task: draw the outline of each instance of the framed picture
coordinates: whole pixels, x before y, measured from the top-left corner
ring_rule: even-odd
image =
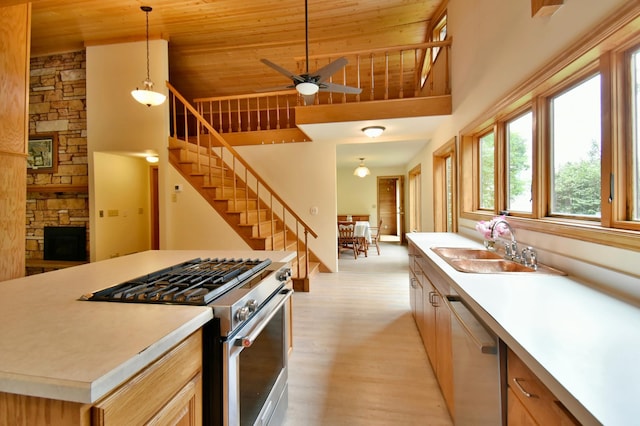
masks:
[[[28,151],[27,166],[28,172],[35,173],[55,173],[57,170],[57,159],[58,143],[57,134],[48,134],[44,135],[29,136],[28,147]]]

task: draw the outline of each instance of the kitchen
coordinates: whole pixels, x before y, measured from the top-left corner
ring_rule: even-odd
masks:
[[[513,32],[513,36],[520,34],[522,42],[520,46],[531,46],[531,49],[519,49],[515,46],[505,46],[505,52],[510,53],[515,57],[521,57],[525,52],[541,63],[552,55],[540,45],[547,45],[549,50],[563,47],[578,34],[582,34],[614,9],[615,3],[594,2],[587,7],[568,2],[552,18],[543,18],[544,25],[537,21],[538,31],[542,31],[539,27],[551,26],[549,37],[553,39],[553,43],[528,42],[525,34]],[[550,238],[549,234],[535,230],[525,230],[520,233],[523,240],[535,247],[545,248],[551,253],[563,252],[572,253],[587,264],[601,264],[604,258],[610,268],[634,274],[634,266],[637,262],[637,246],[629,248],[612,247],[603,244],[563,237]],[[438,142],[446,140],[475,117],[496,95],[509,90],[537,67],[522,61],[520,67],[510,66],[511,73],[499,82],[477,86],[470,90],[469,96],[479,99],[488,99],[473,105],[461,104],[459,109],[439,131],[431,144],[415,162],[422,162],[425,170],[430,170],[431,153]],[[325,165],[305,164],[303,160],[301,166],[293,165],[292,172],[272,173],[275,181],[283,181],[296,176],[305,176],[312,187],[323,188],[326,184],[335,182],[335,169],[329,164]],[[303,212],[308,206],[319,205],[323,206],[317,219],[324,234],[331,235],[330,229],[333,225],[336,208],[330,209],[335,203],[330,195],[316,194],[301,195],[299,203]],[[296,158],[312,157],[333,158],[334,153],[331,149],[318,146],[310,147],[273,147],[267,156],[273,159],[294,154]],[[460,17],[458,22],[464,22],[460,4],[452,0],[449,11],[453,34],[464,39],[462,23],[457,23],[453,17]],[[484,67],[485,73],[477,75],[478,80],[486,82],[490,75],[501,75],[501,72],[493,72],[507,67],[495,57],[497,63]],[[210,236],[216,234],[210,231],[194,236],[193,244],[212,244]],[[497,18],[503,17],[501,28],[512,28],[521,23],[511,21],[506,11],[504,16],[498,14]],[[464,219],[460,221],[461,230],[472,230],[475,220]],[[431,209],[426,207],[423,211],[425,218],[422,223],[429,224],[433,222]],[[458,72],[479,72],[480,67],[462,67]],[[170,243],[180,243],[181,236],[177,232],[171,235]],[[189,222],[185,217],[180,220],[170,222],[185,227]],[[496,7],[489,11],[495,13],[501,7],[509,8],[517,6],[491,4]],[[432,199],[431,189],[425,189],[425,203]],[[470,31],[479,24],[475,22],[468,22]],[[309,166],[314,173],[306,174],[305,165]],[[325,214],[330,225],[325,225],[323,219]],[[462,84],[466,79],[460,78],[455,84]],[[331,243],[331,250],[335,249],[331,238],[327,238]],[[576,28],[574,33],[569,32],[566,28]],[[170,177],[165,184],[176,181]],[[475,14],[489,19],[489,15]],[[568,15],[576,16],[572,20]],[[431,175],[425,171],[424,176]]]

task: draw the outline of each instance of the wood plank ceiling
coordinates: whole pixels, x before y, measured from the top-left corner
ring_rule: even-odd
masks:
[[[258,89],[289,84],[287,79],[259,61],[264,57],[292,71],[298,71],[296,59],[305,55],[305,37],[304,0],[255,0],[247,2],[231,0],[34,0],[32,8],[32,28],[31,55],[36,56],[79,50],[84,46],[145,39],[145,17],[139,6],[148,5],[153,7],[149,20],[151,38],[169,39],[170,82],[188,98],[251,93]],[[442,0],[309,0],[309,55],[354,51],[424,42],[427,37],[427,25]],[[1,3],[21,3],[16,0]]]

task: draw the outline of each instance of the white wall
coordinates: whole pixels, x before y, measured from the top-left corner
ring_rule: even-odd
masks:
[[[405,190],[406,188],[406,173],[403,166],[382,168],[370,167],[371,175],[362,178],[352,175],[357,163],[351,168],[339,168],[337,171],[337,210],[338,214],[369,214],[371,223],[375,225],[378,221],[377,190],[377,178],[380,176],[405,176]],[[405,202],[408,202],[405,194]]]
[[[96,215],[93,234],[100,243],[95,246],[96,253],[92,256],[97,261],[150,249],[150,235],[149,170],[149,164],[143,159],[134,157],[97,152],[93,153],[94,174],[102,177],[94,182],[94,198],[92,202]]]
[[[337,213],[336,200],[336,142],[332,140],[324,140],[318,139],[313,142],[301,143],[276,144],[260,146],[237,147],[237,150],[267,182],[271,186],[276,189],[282,197],[318,235],[317,240],[310,235],[308,239],[310,248],[331,271],[337,270],[336,241],[336,217]],[[312,214],[313,207],[317,208],[317,214]]]
[[[169,193],[165,207],[167,222],[174,225],[167,228],[166,245],[172,249],[239,250],[246,250],[251,249],[194,188],[172,167],[167,167],[168,186],[162,190]],[[176,184],[182,185],[182,191],[178,192],[174,190]]]
[[[530,18],[530,1],[475,0],[471,2],[466,0],[450,0],[448,10],[449,33],[453,37],[452,58],[452,81],[453,113],[438,129],[432,141],[409,165],[407,171],[420,162],[424,181],[422,219],[425,230],[433,231],[433,210],[430,206],[433,199],[433,177],[432,156],[434,151],[460,132],[465,127],[544,65],[575,43],[603,19],[612,14],[626,0],[566,0],[564,5],[551,17]],[[569,239],[563,239],[544,234],[522,231],[517,234],[519,240],[540,250],[542,262],[556,263],[575,275],[586,277],[584,265],[575,264],[571,265],[559,257],[570,253],[572,258],[637,276],[637,265],[640,260],[638,253]],[[460,220],[460,232],[475,238],[479,236],[472,229],[476,223],[466,220]]]

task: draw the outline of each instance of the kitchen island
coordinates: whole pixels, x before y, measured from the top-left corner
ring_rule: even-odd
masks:
[[[640,368],[636,365],[640,358],[640,308],[600,292],[574,277],[539,273],[509,273],[495,274],[459,272],[433,251],[431,247],[467,247],[484,248],[479,243],[456,234],[440,233],[407,233],[409,242],[447,277],[447,281],[464,302],[536,375],[582,424],[628,425],[636,423],[640,417],[640,405],[637,400],[640,390]]]
[[[194,258],[268,258],[275,262],[288,262],[294,255],[290,252],[283,252],[179,250],[175,251],[149,251],[17,279],[0,282],[0,391],[6,395],[19,395],[89,405],[105,399],[108,395],[193,335],[212,317],[211,309],[205,306],[194,306],[90,302],[80,300],[81,296]],[[0,416],[0,423],[11,420]]]

